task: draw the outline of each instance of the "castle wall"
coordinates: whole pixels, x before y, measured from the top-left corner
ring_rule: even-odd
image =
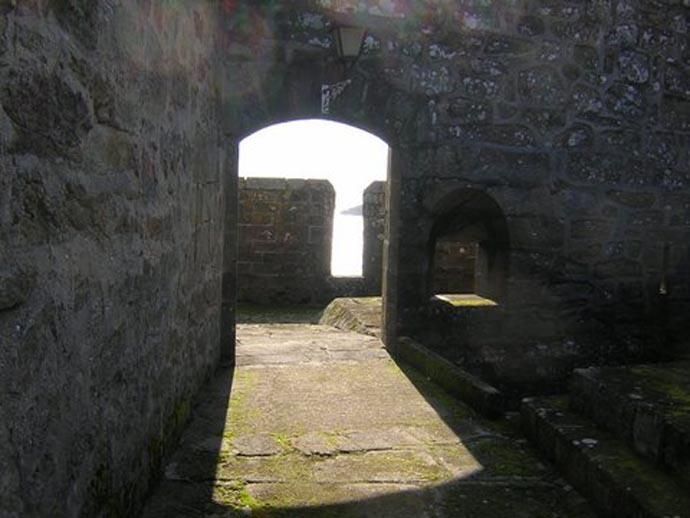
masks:
[[[0,3],[0,475],[0,516],[132,516],[158,473],[162,458],[189,416],[191,399],[219,359],[223,218],[222,175],[229,173],[217,116],[216,60],[217,10],[210,2],[60,1],[37,0]]]

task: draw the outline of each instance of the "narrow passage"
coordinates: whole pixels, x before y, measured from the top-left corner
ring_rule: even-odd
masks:
[[[221,372],[200,396],[192,421],[146,509],[145,517],[220,517],[243,516],[348,517],[485,517],[490,518],[593,517],[585,501],[534,456],[509,422],[487,422],[413,370],[394,362],[377,338],[318,325],[302,324],[239,324],[237,368]]]

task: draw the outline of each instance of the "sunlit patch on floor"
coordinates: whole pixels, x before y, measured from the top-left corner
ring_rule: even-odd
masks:
[[[168,499],[154,497],[147,516],[160,516],[193,503],[208,511],[206,516],[222,516],[246,513],[259,516],[457,516],[459,506],[486,511],[472,516],[509,516],[513,506],[527,494],[529,517],[548,511],[548,516],[590,516],[577,495],[567,494],[510,428],[490,423],[416,372],[393,361],[377,338],[313,324],[247,324],[238,326],[238,366],[234,371],[231,390],[211,392],[197,410],[195,420],[168,470]]]

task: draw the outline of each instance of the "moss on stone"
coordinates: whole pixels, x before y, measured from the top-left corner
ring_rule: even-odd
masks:
[[[291,439],[287,434],[278,432],[279,433],[272,433],[271,435],[276,441],[284,450],[288,451],[293,449]]]
[[[249,369],[237,369],[235,373],[235,378],[229,404],[228,416],[223,436],[228,439],[232,439],[250,432],[252,429],[252,421],[256,416],[258,410],[252,406],[249,400],[249,396],[259,382],[258,374]]]
[[[527,452],[519,445],[512,440],[496,437],[482,439],[469,445],[469,449],[482,465],[494,475],[513,477],[526,477],[543,475],[543,467],[536,461],[535,457]]]
[[[683,372],[679,373],[675,372],[672,367],[648,365],[641,365],[630,368],[631,378],[630,383],[634,385],[640,384],[644,388],[650,389],[664,406],[664,410],[672,417],[679,417],[690,416],[690,379],[687,374]]]
[[[240,481],[236,481],[228,484],[218,485],[214,486],[213,493],[213,500],[217,503],[228,507],[233,510],[247,510],[253,512],[261,509],[264,506],[258,501],[248,492],[246,484]]]

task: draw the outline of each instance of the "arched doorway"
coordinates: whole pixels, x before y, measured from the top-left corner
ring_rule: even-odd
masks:
[[[258,200],[245,200],[244,205],[256,201],[265,206],[256,222],[242,213],[242,203],[240,207],[240,227],[253,223],[266,225],[269,230],[271,225],[281,224],[294,235],[307,228],[312,241],[318,255],[330,256],[323,268],[328,276],[358,278],[363,276],[363,195],[366,188],[373,182],[386,180],[388,147],[381,139],[370,133],[343,123],[317,119],[308,119],[276,124],[255,132],[240,142],[239,177],[250,179],[258,186],[254,190]],[[335,200],[327,199],[310,190],[303,180],[318,180],[329,183],[335,192]],[[307,253],[305,243],[294,243],[291,249]],[[271,189],[263,191],[258,187],[272,183]],[[278,192],[285,185],[290,191]],[[287,183],[274,181],[283,178]],[[319,184],[327,190],[327,183]],[[291,185],[298,191],[292,192]]]
[[[235,355],[235,322],[238,287],[238,224],[239,143],[245,138],[277,122],[271,118],[269,124],[250,124],[240,133],[229,139],[227,162],[228,173],[224,178],[225,215],[221,321],[221,356],[224,364],[233,364]],[[355,121],[350,121],[346,118],[320,117],[321,120],[328,120],[342,123],[369,133],[388,144],[385,205],[386,221],[383,245],[382,284],[382,339],[389,348],[395,347],[398,297],[396,271],[398,234],[397,227],[399,201],[400,177],[403,164],[395,150],[395,146],[385,136],[385,132],[375,130]],[[296,115],[279,122],[288,122],[313,117],[308,109],[305,113],[295,107]]]

